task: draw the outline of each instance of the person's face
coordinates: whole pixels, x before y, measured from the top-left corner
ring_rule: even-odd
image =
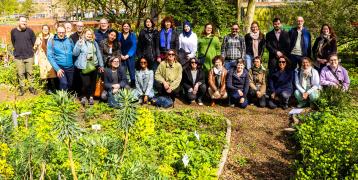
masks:
[[[191,63],[191,68],[194,70],[196,70],[198,65],[197,64],[194,58],[193,60],[192,58]]]
[[[165,21],[165,28],[167,29],[171,28],[172,24],[170,21]]]
[[[147,65],[147,60],[143,58],[140,60],[140,66],[142,70],[143,68],[143,70],[147,68],[148,64]]]
[[[239,27],[237,25],[233,25],[235,26],[232,26],[231,30],[232,34],[233,35],[237,35],[239,31]]]
[[[330,58],[329,62],[331,67],[336,68],[337,68],[339,63],[338,58],[337,56],[334,56],[330,57]]]
[[[256,24],[252,24],[251,26],[251,30],[253,33],[257,33],[259,30],[258,25]]]
[[[64,39],[65,35],[66,32],[64,27],[58,27],[57,30],[57,34],[59,39]]]
[[[42,31],[43,34],[45,35],[49,34],[49,27],[47,26],[43,26]]]
[[[108,39],[111,43],[112,42],[116,39],[116,33],[114,32],[112,32],[108,34]]]
[[[27,24],[27,19],[23,17],[19,19],[19,25],[20,29],[24,30],[25,28],[26,30]]]
[[[326,35],[330,34],[330,31],[328,26],[323,26],[322,31],[323,34]]]
[[[211,26],[213,25],[207,25],[205,28],[206,35],[207,34],[209,34],[207,35],[212,34],[213,27]]]
[[[300,28],[302,28],[304,24],[304,19],[302,17],[298,17],[297,20],[297,26]]]
[[[78,33],[82,33],[84,25],[82,22],[78,22],[76,25],[76,29]]]
[[[147,29],[148,28],[152,28],[152,24],[153,25],[151,21],[152,20],[147,19],[145,24],[146,24]]]
[[[190,30],[190,26],[189,25],[185,25],[184,27],[184,31],[187,32],[191,31]]]
[[[274,29],[277,31],[280,30],[281,26],[281,22],[279,21],[275,21],[277,22],[273,22]]]
[[[100,22],[100,29],[104,31],[106,31],[108,29],[109,25],[107,20],[102,19]]]
[[[304,59],[302,62],[302,68],[305,69],[309,69],[307,68],[311,67],[311,65],[309,61],[310,60]]]
[[[217,69],[221,69],[223,65],[221,60],[219,59],[218,58],[215,62],[215,66]]]
[[[237,66],[237,72],[243,72],[244,66],[244,64],[240,63],[238,63]]]
[[[93,35],[91,31],[86,31],[85,36],[86,40],[92,40],[93,39]]]
[[[118,58],[115,58],[111,63],[112,68],[118,68],[119,66],[119,62],[120,62]]]
[[[175,52],[171,51],[169,51],[168,54],[168,61],[171,65],[175,60]]]
[[[65,28],[66,32],[71,32],[72,30],[72,25],[70,23],[66,23],[65,26],[66,30]]]
[[[254,59],[253,63],[255,68],[260,68],[261,64],[261,61],[258,59]]]
[[[122,28],[123,30],[123,32],[128,33],[130,30],[130,26],[128,24],[124,24]]]
[[[286,62],[287,63],[285,59],[284,58],[280,58],[279,61],[279,66],[280,70],[284,70],[286,66]]]

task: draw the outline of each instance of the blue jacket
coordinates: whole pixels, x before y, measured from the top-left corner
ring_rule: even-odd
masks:
[[[268,82],[270,93],[274,93],[278,94],[284,91],[286,91],[292,93],[293,91],[293,71],[289,70],[286,70],[282,72],[278,70],[270,75],[269,74]]]
[[[104,82],[105,90],[109,92],[113,91],[112,90],[113,81],[112,70],[111,68],[105,68],[104,73]],[[120,88],[125,88],[128,84],[128,82],[126,74],[124,68],[120,68],[122,67],[120,66],[117,71],[118,81],[120,85]]]
[[[227,88],[230,94],[231,93],[236,92],[239,90],[240,90],[243,92],[244,96],[245,98],[249,90],[249,75],[247,70],[245,68],[241,76],[238,76],[236,72],[236,68],[234,69],[229,71],[227,78]]]
[[[63,39],[59,39],[56,33],[53,38],[49,39],[47,45],[47,57],[50,63],[55,70],[56,72],[63,68],[67,69],[73,67],[73,60],[72,58],[74,45],[71,39],[66,37]]]
[[[78,56],[76,62],[75,61],[75,66],[79,69],[86,69],[87,61],[87,59],[88,47],[84,41],[82,45],[80,45],[80,41],[77,41],[77,42],[73,50],[73,54],[74,56]],[[93,41],[94,45],[96,49],[96,52],[97,62],[99,62],[94,65],[98,66],[103,67],[103,60],[102,56],[101,51],[97,43],[98,42]]]
[[[95,35],[96,39],[95,39],[98,44],[103,40],[107,38],[108,37],[108,33],[110,29],[106,29],[108,30],[103,33],[100,29],[96,29],[94,33],[95,33]]]
[[[119,33],[119,36],[118,41],[120,42],[121,46],[121,51],[124,56],[127,55],[131,58],[135,56],[137,47],[137,41],[136,34],[132,32],[128,35],[128,36],[126,40],[125,41],[124,37],[122,33]]]
[[[302,52],[302,56],[306,57],[310,57],[311,55],[311,36],[309,31],[305,28],[302,29],[301,47]],[[289,31],[290,41],[290,52],[292,51],[296,43],[297,37],[298,35],[297,28],[293,28]]]

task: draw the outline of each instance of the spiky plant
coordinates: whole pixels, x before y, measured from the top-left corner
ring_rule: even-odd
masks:
[[[132,90],[128,89],[121,89],[115,96],[115,98],[118,103],[120,108],[117,110],[116,117],[119,130],[120,129],[124,130],[125,132],[125,136],[123,150],[120,160],[122,163],[125,154],[128,143],[128,137],[129,131],[132,126],[134,126],[136,120],[137,120],[136,116],[137,112],[137,98],[134,94]]]
[[[75,97],[66,91],[58,91],[52,95],[53,100],[50,104],[54,112],[57,112],[57,116],[54,121],[54,131],[58,133],[58,138],[64,143],[65,143],[68,149],[68,156],[70,163],[73,179],[76,180],[78,179],[76,173],[75,167],[73,159],[72,146],[72,142],[76,140],[81,134],[81,129],[78,124],[76,120],[76,115],[74,107],[75,103]]]

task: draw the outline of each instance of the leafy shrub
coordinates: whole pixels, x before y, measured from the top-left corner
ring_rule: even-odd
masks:
[[[324,89],[320,92],[320,97],[315,103],[319,111],[323,112],[324,111],[328,111],[333,113],[337,113],[350,108],[351,106],[352,99],[350,94],[346,92],[342,92],[340,89],[332,87],[328,87]]]

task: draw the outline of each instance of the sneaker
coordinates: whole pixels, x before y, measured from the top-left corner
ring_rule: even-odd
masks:
[[[289,108],[287,104],[286,104],[282,106],[282,109],[285,110]]]
[[[213,100],[211,103],[211,107],[214,107],[215,106],[215,102]]]
[[[20,87],[19,92],[19,96],[23,96],[25,93],[22,87],[21,89]]]
[[[94,105],[94,101],[93,97],[90,97],[89,102],[88,101],[89,105]]]
[[[87,102],[87,98],[86,97],[82,97],[80,103],[81,101],[81,105],[85,106]]]
[[[198,99],[197,103],[199,106],[203,106],[203,103],[201,99]]]
[[[37,94],[36,90],[32,87],[30,87],[29,90],[29,92],[35,95]]]

